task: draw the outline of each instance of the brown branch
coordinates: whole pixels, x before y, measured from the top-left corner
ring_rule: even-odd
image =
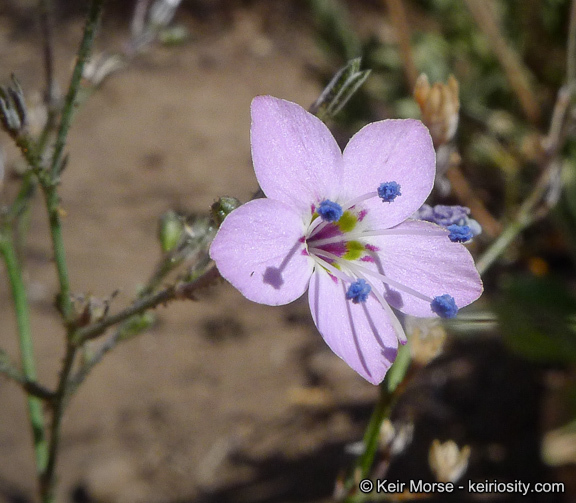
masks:
[[[385,0],[389,12],[390,18],[395,30],[400,51],[404,66],[404,70],[409,89],[413,89],[415,85],[418,76],[418,72],[415,65],[412,53],[411,44],[411,34],[405,11],[404,5],[402,0]]]
[[[467,5],[479,28],[485,35],[501,65],[512,88],[516,94],[526,117],[533,124],[538,123],[541,114],[537,99],[530,83],[530,73],[517,53],[506,40],[502,33],[494,11],[494,5],[492,0],[465,0]]]

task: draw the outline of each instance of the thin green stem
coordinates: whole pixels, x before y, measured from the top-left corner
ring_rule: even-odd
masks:
[[[546,204],[544,200],[546,192],[550,187],[551,180],[554,174],[554,158],[556,151],[554,147],[554,152],[549,159],[544,171],[536,183],[533,190],[521,206],[514,219],[482,255],[476,264],[477,269],[482,276],[486,271],[507,248],[512,241],[525,229],[531,225],[536,221],[544,217],[550,208]]]
[[[17,220],[27,210],[30,201],[35,193],[37,184],[33,174],[31,171],[27,171],[23,176],[19,192],[9,209],[8,215],[7,216],[10,222],[13,220]]]
[[[550,203],[545,201],[547,191],[551,190],[551,185],[554,178],[560,179],[557,172],[559,165],[557,161],[558,155],[565,143],[569,128],[573,121],[568,112],[571,101],[576,89],[575,81],[571,81],[559,90],[551,120],[548,133],[543,142],[546,154],[545,158],[542,164],[542,172],[533,189],[519,209],[514,219],[482,255],[475,264],[480,274],[484,274],[520,233],[536,221],[544,217],[550,209]],[[572,7],[572,17],[576,17],[576,0]],[[568,68],[568,78],[574,78],[569,75],[576,70]],[[575,22],[571,29],[576,30],[576,19],[570,19]]]
[[[362,478],[368,475],[373,464],[375,455],[377,451],[380,435],[380,429],[383,421],[388,414],[391,401],[392,395],[388,390],[388,386],[385,380],[380,386],[380,390],[379,399],[373,412],[363,440],[365,448],[364,452],[357,461],[356,466],[361,472]]]
[[[77,55],[77,59],[62,111],[61,120],[56,139],[49,175],[41,171],[37,171],[44,193],[50,225],[54,256],[60,288],[58,299],[58,305],[66,323],[70,323],[72,315],[72,305],[70,297],[70,287],[63,238],[60,211],[60,201],[57,191],[57,185],[60,173],[63,167],[63,151],[71,123],[82,76],[84,66],[90,54],[93,45],[96,29],[102,9],[103,0],[92,0],[88,12],[82,40]]]
[[[22,370],[25,380],[29,382],[36,382],[36,373],[30,321],[28,300],[20,266],[10,233],[10,229],[5,228],[0,235],[0,252],[3,256],[12,293],[17,324],[20,349]],[[44,418],[41,400],[35,396],[27,395],[29,418],[32,430],[37,472],[42,473],[47,465],[48,453],[48,445],[46,439],[44,425]]]
[[[481,256],[476,263],[476,267],[480,275],[483,275],[498,258],[508,247],[521,232],[531,223],[525,220],[522,222],[515,220],[510,224],[509,224],[499,236]]]
[[[53,180],[57,180],[62,169],[62,160],[64,148],[76,105],[77,96],[80,89],[83,72],[84,67],[90,55],[95,37],[97,27],[100,17],[104,0],[92,0],[89,9],[86,20],[83,37],[77,55],[76,62],[67,94],[65,98],[59,128],[57,134],[50,170]]]
[[[61,218],[60,200],[55,186],[45,186],[44,191],[49,220],[54,256],[60,288],[57,301],[60,310],[66,323],[70,323],[72,315],[72,302],[70,296],[70,287],[63,236]]]
[[[550,204],[545,200],[547,191],[551,188],[552,179],[558,178],[557,168],[559,169],[556,159],[560,146],[564,144],[566,127],[564,115],[560,113],[562,125],[556,127],[554,119],[550,130],[555,132],[555,136],[551,134],[547,136],[547,158],[543,166],[543,170],[532,191],[520,207],[514,219],[482,255],[476,263],[477,269],[482,276],[489,268],[521,232],[531,225],[545,216],[551,208]]]
[[[379,398],[373,411],[363,438],[364,450],[362,454],[357,458],[353,469],[344,484],[345,494],[344,502],[349,503],[354,501],[357,487],[356,486],[357,482],[369,476],[370,470],[373,464],[378,448],[380,436],[380,431],[382,423],[389,413],[392,395],[388,388],[387,379],[379,385]]]
[[[60,373],[59,383],[53,403],[53,413],[52,422],[50,430],[50,442],[46,467],[40,477],[40,491],[42,503],[53,503],[56,478],[56,467],[58,454],[60,445],[61,429],[61,424],[65,408],[67,403],[69,385],[69,377],[72,371],[77,349],[77,347],[67,342],[66,353],[62,369]]]

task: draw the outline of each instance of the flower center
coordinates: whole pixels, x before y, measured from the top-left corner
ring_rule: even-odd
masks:
[[[361,203],[378,196],[384,203],[393,204],[397,198],[402,196],[400,184],[394,181],[382,183],[376,190],[342,203],[326,199],[311,208],[312,218],[304,237],[308,252],[315,261],[317,266],[326,270],[335,281],[342,280],[347,287],[346,298],[355,304],[365,303],[370,297],[375,298],[389,314],[400,342],[405,345],[406,336],[400,323],[386,300],[383,292],[390,287],[428,302],[433,312],[444,318],[453,318],[458,310],[453,298],[447,294],[440,295],[433,298],[386,276],[378,255],[379,248],[369,241],[372,236],[401,235],[421,235],[421,231],[409,229],[396,228],[378,229],[370,227],[369,211],[375,211],[373,205],[370,209]],[[443,229],[438,229],[438,235],[446,237],[456,242],[467,241],[470,230],[461,226],[453,226],[448,233]],[[426,235],[431,236],[428,229]]]

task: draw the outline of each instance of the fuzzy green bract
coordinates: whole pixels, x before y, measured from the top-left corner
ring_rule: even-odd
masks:
[[[396,357],[398,343],[405,343],[406,337],[394,310],[418,317],[454,317],[458,309],[471,303],[481,295],[482,284],[470,253],[462,244],[449,240],[449,231],[435,224],[409,218],[422,206],[432,189],[435,173],[435,154],[428,130],[421,122],[414,120],[385,120],[369,124],[352,137],[343,153],[325,124],[298,105],[268,96],[259,96],[252,101],[251,145],[255,173],[266,198],[253,200],[232,211],[224,220],[211,246],[210,253],[222,276],[250,300],[269,305],[282,305],[294,301],[307,291],[313,321],[329,347],[352,368],[371,383],[380,383]]]

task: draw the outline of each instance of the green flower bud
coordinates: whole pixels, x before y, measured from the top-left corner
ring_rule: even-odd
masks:
[[[224,221],[225,217],[235,209],[241,205],[240,201],[233,197],[229,197],[225,196],[220,198],[216,202],[212,204],[211,209],[211,215],[215,222],[219,228],[221,224]]]
[[[161,216],[159,221],[158,236],[163,252],[166,253],[173,251],[177,247],[181,240],[185,231],[184,230],[184,224],[182,218],[174,211],[170,210]]]

